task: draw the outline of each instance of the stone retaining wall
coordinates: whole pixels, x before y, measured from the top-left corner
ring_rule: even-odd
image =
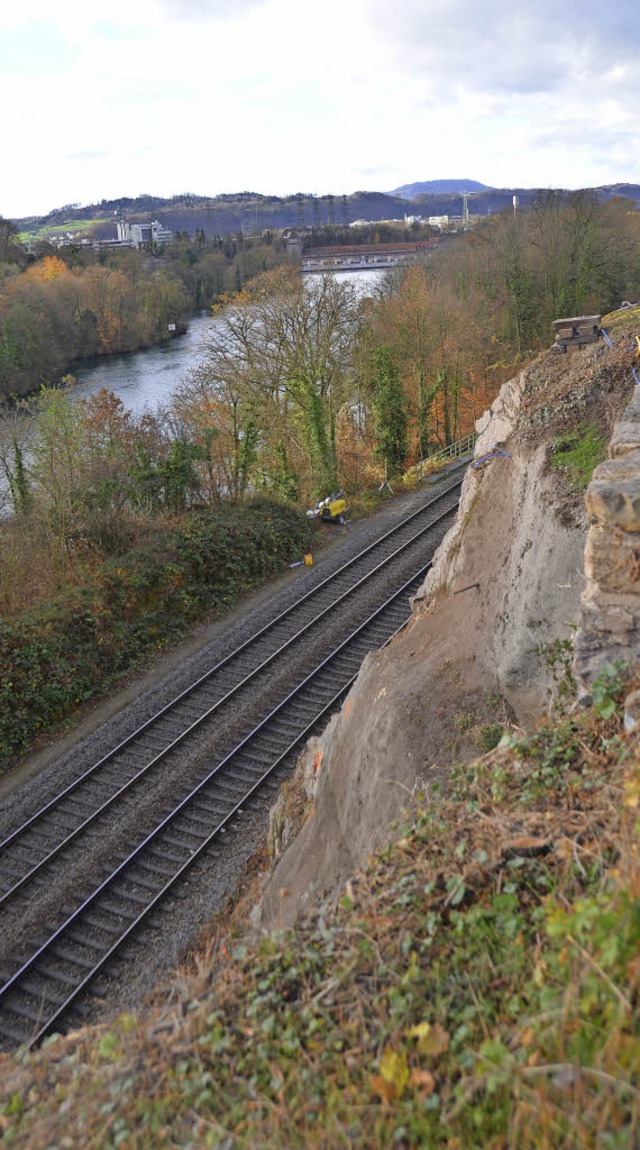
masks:
[[[640,667],[640,387],[636,387],[634,394],[614,432],[609,448],[609,459],[596,468],[586,493],[586,505],[590,520],[585,555],[585,571],[586,585],[581,598],[580,628],[576,634],[574,664],[581,700],[587,704],[590,700],[590,687],[604,666],[617,661],[626,664],[628,678],[632,678]]]

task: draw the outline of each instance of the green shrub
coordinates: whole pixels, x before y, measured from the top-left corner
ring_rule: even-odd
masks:
[[[481,726],[480,731],[480,743],[484,753],[491,751],[499,744],[504,732],[504,726],[500,723],[489,723]]]
[[[178,529],[158,531],[147,546],[105,562],[90,585],[64,593],[10,621],[0,621],[0,771],[40,735],[69,723],[83,703],[104,693],[156,651],[181,638],[196,619],[222,613],[245,592],[257,586],[304,552],[309,542],[309,523],[302,511],[292,505],[261,497],[240,507],[204,508],[187,514]]]

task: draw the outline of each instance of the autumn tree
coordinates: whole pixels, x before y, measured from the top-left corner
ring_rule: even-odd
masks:
[[[289,483],[295,474],[315,493],[325,493],[337,486],[336,414],[346,397],[353,377],[351,364],[357,307],[353,289],[326,275],[304,285],[297,269],[284,268],[256,277],[222,316],[205,345],[203,361],[196,372],[200,388],[208,388],[216,400],[234,413],[238,451],[251,423],[256,427],[260,451],[256,453],[256,465],[267,485],[275,484],[278,472]]]

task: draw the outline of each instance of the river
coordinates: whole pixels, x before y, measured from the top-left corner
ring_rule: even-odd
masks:
[[[75,371],[77,383],[73,394],[84,398],[95,394],[103,387],[117,395],[128,409],[138,415],[146,408],[152,411],[168,399],[172,391],[191,367],[196,366],[201,356],[201,344],[206,336],[221,320],[207,312],[190,318],[187,333],[161,346],[119,356],[112,356]],[[359,272],[334,272],[337,281],[352,283],[358,294],[366,295],[371,292],[384,273],[378,270],[372,269]]]
[[[72,393],[77,398],[87,398],[106,388],[121,399],[126,409],[139,416],[144,410],[154,411],[169,399],[172,392],[189,370],[200,362],[202,342],[216,324],[222,322],[221,318],[207,312],[190,318],[187,333],[160,346],[121,355],[110,356],[75,371],[76,384]],[[338,282],[351,282],[358,295],[370,294],[385,272],[372,269],[358,272],[338,272],[333,274]],[[5,477],[0,469],[0,519],[10,515],[12,506]],[[11,427],[0,421],[0,439],[11,434]]]

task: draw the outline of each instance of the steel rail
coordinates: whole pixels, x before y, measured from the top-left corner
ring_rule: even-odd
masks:
[[[0,842],[0,854],[35,822],[58,804],[107,763],[182,701],[236,658],[245,650],[307,601],[395,534],[402,530],[436,503],[462,485],[462,479],[458,479],[376,540],[313,587],[288,608],[281,612],[161,708],[129,735],[58,793]],[[436,525],[442,516],[428,524],[425,531]],[[171,749],[170,745],[153,761],[155,762]],[[420,536],[416,536],[404,546],[410,545]],[[359,581],[349,590],[354,590],[363,581]],[[311,621],[313,625],[326,611]],[[243,686],[244,679],[236,687]]]
[[[203,713],[160,751],[127,781],[56,844],[0,896],[0,907],[4,906],[55,858],[137,784],[163,759],[183,741],[191,735],[219,709],[261,672],[279,657],[321,619],[330,612],[334,612],[337,605],[356,592],[360,587],[401,554],[416,543],[435,526],[450,515],[454,508],[449,508],[388,555],[293,635]],[[32,819],[23,825],[23,834],[31,827],[36,819]],[[16,831],[10,841],[14,842],[19,835]],[[442,494],[447,494],[455,489],[455,485]],[[69,792],[65,791],[59,801]],[[162,714],[166,713],[167,708],[163,708]],[[55,805],[50,803],[47,809]]]
[[[414,585],[418,585],[432,565],[431,561],[408,580],[345,639],[270,712],[174,809],[114,870],[22,965],[0,989],[0,1001],[8,994],[42,957],[99,897],[138,857],[235,756],[303,690],[334,659],[386,610]],[[126,940],[224,828],[282,763],[312,730],[326,713],[344,694],[357,676],[357,671],[313,717],[237,802],[233,808],[208,835],[120,936],[46,1021],[29,1043],[31,1047],[39,1042]],[[401,624],[385,641],[384,646],[405,626],[411,614],[410,609]]]
[[[335,611],[336,607],[403,552],[415,544],[435,526],[450,515],[454,508],[449,508],[423,528],[409,540],[402,544],[369,571],[268,656],[244,678],[228,691],[147,763],[134,775],[71,831],[44,856],[27,871],[13,885],[0,895],[0,909],[4,906],[57,856],[85,831],[115,803],[144,778],[146,774],[182,742],[192,734],[239,691],[244,688],[261,672],[278,658],[326,615]],[[27,823],[26,828],[33,824]]]

